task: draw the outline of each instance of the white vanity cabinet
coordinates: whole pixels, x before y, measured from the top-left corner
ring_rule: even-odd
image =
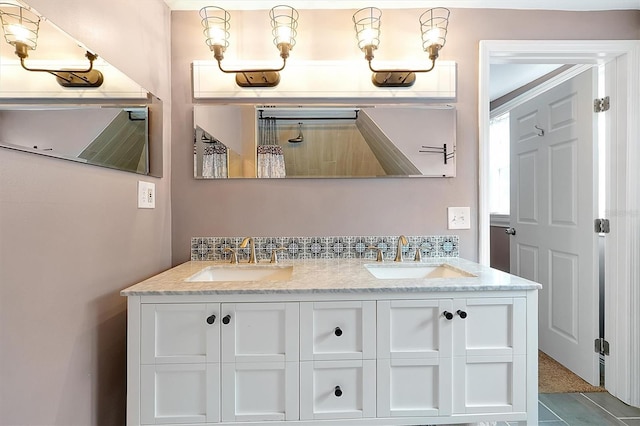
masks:
[[[362,259],[349,259],[333,263],[320,260],[295,263],[290,280],[208,283],[184,281],[210,264],[191,261],[123,291],[128,298],[127,373],[127,425],[285,426],[291,423],[300,426],[396,426],[479,423],[500,421],[521,425],[537,426],[537,284],[466,261],[447,261],[474,274],[467,277],[417,280],[377,279],[365,270]]]
[[[298,419],[298,386],[299,380],[298,345],[298,303],[153,303],[141,304],[140,361],[140,424],[214,423],[218,422],[282,420]]]

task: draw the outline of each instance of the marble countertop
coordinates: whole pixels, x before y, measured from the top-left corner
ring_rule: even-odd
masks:
[[[408,260],[401,263],[389,261],[381,263],[368,259],[322,259],[282,260],[276,265],[264,261],[254,264],[241,263],[233,266],[227,262],[201,261],[190,261],[177,266],[121,291],[122,296],[235,294],[306,293],[402,292],[485,291],[524,290],[541,289],[540,284],[460,258],[429,258],[420,262],[421,265],[445,265],[472,275],[452,278],[427,278],[387,279],[375,278],[363,265],[372,264],[398,268],[418,263]],[[294,266],[290,278],[283,280],[233,281],[208,281],[190,282],[186,280],[206,267],[225,268],[269,268],[274,266],[281,267]]]

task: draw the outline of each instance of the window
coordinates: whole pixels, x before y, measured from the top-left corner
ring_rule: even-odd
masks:
[[[509,112],[490,119],[490,137],[489,141],[490,147],[489,207],[491,214],[497,214],[508,215],[510,212],[510,158],[509,154],[510,148]]]

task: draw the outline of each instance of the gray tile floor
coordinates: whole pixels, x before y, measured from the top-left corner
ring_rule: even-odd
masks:
[[[625,426],[640,426],[640,409],[628,406],[616,398],[605,392],[599,393],[579,393],[539,394],[539,425],[544,426],[564,425],[575,426],[606,426],[610,425]],[[501,422],[497,426],[509,425],[509,423]]]

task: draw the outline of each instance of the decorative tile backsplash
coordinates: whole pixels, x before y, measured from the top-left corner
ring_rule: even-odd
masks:
[[[377,250],[368,248],[372,246],[381,250],[385,259],[394,259],[399,236],[332,236],[330,237],[254,237],[256,255],[257,259],[269,259],[273,249],[284,248],[278,252],[279,259],[348,258],[360,258],[375,259]],[[238,248],[244,237],[191,237],[191,260],[221,260],[230,259],[231,253],[224,249],[229,248],[237,251],[239,259],[248,259],[249,248]],[[408,244],[403,247],[403,254],[406,259],[413,259],[417,246],[421,251],[422,257],[459,257],[459,237],[454,235],[443,236],[407,236]]]

